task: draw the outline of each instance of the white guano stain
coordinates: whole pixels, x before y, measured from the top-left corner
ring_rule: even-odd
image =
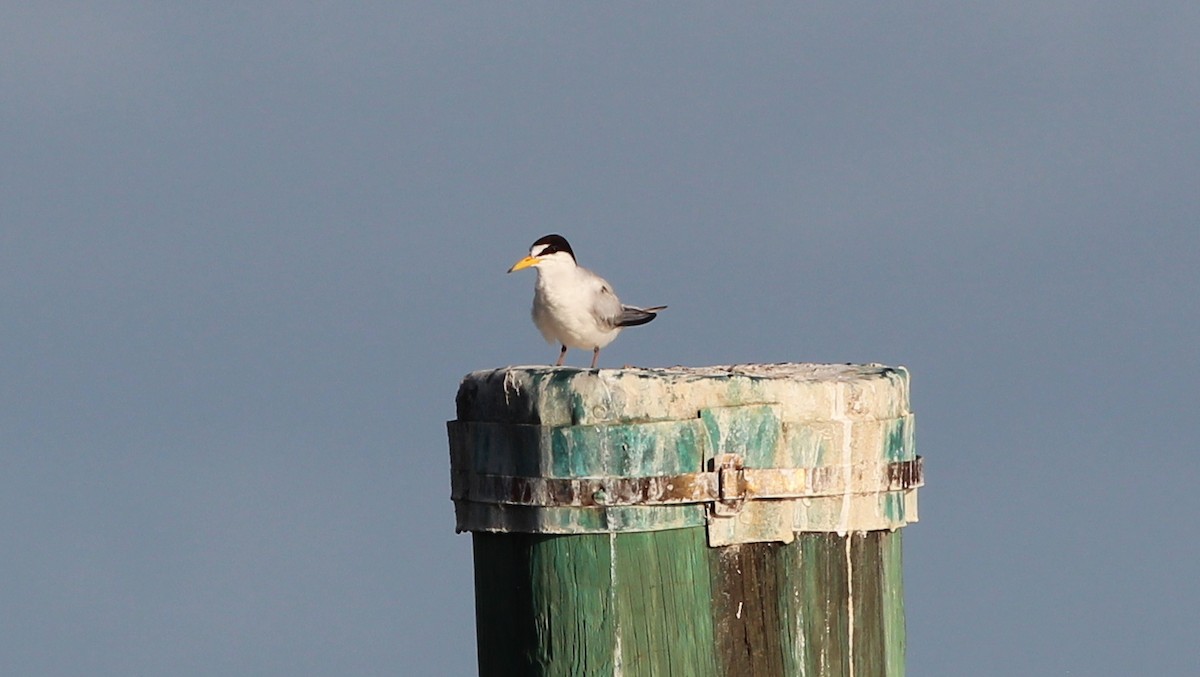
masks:
[[[852,555],[852,536],[849,532],[853,494],[850,478],[853,465],[852,421],[849,415],[845,382],[839,382],[836,387],[834,419],[841,422],[842,430],[842,462],[846,479],[837,534],[845,539],[845,560],[847,584],[847,592],[849,677],[854,677],[854,632],[855,618]]]
[[[845,538],[845,555],[847,582],[848,638],[849,677],[854,677],[854,652],[855,600],[853,581],[853,574],[851,544],[853,535],[847,534]]]
[[[511,388],[513,392],[519,395],[521,388],[521,382],[517,372],[511,369],[505,371],[502,383],[502,389],[506,406],[511,406],[509,394]]]
[[[853,423],[848,413],[845,390],[846,383],[837,383],[835,393],[835,409],[832,418],[841,423],[842,433],[842,463],[846,479],[837,531],[839,536],[846,536],[848,532],[853,496],[853,487],[850,481],[853,463]]]
[[[615,636],[613,650],[613,677],[622,677],[623,673],[622,654],[622,631],[621,620],[617,613],[617,601],[616,597],[617,585],[617,561],[616,532],[610,532],[610,548],[609,552],[610,562],[610,593],[609,597],[610,613],[614,614],[613,628]]]

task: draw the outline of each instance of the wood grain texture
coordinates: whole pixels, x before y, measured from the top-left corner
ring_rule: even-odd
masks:
[[[904,673],[904,631],[900,533],[804,534],[791,544],[757,543],[709,549],[702,527],[647,533],[559,536],[475,533],[477,624],[480,672],[483,677],[576,677],[599,676],[739,677],[743,675],[825,677],[901,677]]]

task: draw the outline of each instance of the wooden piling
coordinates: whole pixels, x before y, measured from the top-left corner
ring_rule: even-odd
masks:
[[[456,420],[448,423],[457,530],[473,532],[479,673],[484,677],[709,676],[895,677],[903,674],[905,642],[899,527],[916,520],[916,487],[922,483],[922,465],[914,450],[907,370],[876,365],[781,364],[699,368],[595,370],[519,367],[471,373],[459,387]]]

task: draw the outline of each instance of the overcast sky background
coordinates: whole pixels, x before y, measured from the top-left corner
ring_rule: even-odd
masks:
[[[534,274],[503,275],[538,236],[557,231],[631,303],[671,305],[655,323],[627,332],[602,354],[602,366],[788,361],[879,362],[909,366],[928,485],[921,493],[922,522],[904,529],[910,675],[1168,675],[1194,672],[1200,623],[1197,385],[1200,381],[1200,4],[1087,2],[966,4],[462,3],[3,3],[0,7],[0,675],[471,675],[475,672],[470,536],[453,534],[445,428],[459,378],[470,370],[554,360],[527,317]]]

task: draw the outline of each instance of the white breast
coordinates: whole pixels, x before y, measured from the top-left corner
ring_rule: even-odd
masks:
[[[621,330],[597,315],[596,308],[601,288],[607,284],[604,280],[587,270],[573,265],[552,265],[540,264],[537,269],[538,277],[536,285],[532,311],[533,321],[547,342],[565,345],[570,348],[589,350],[605,347],[615,339]]]

